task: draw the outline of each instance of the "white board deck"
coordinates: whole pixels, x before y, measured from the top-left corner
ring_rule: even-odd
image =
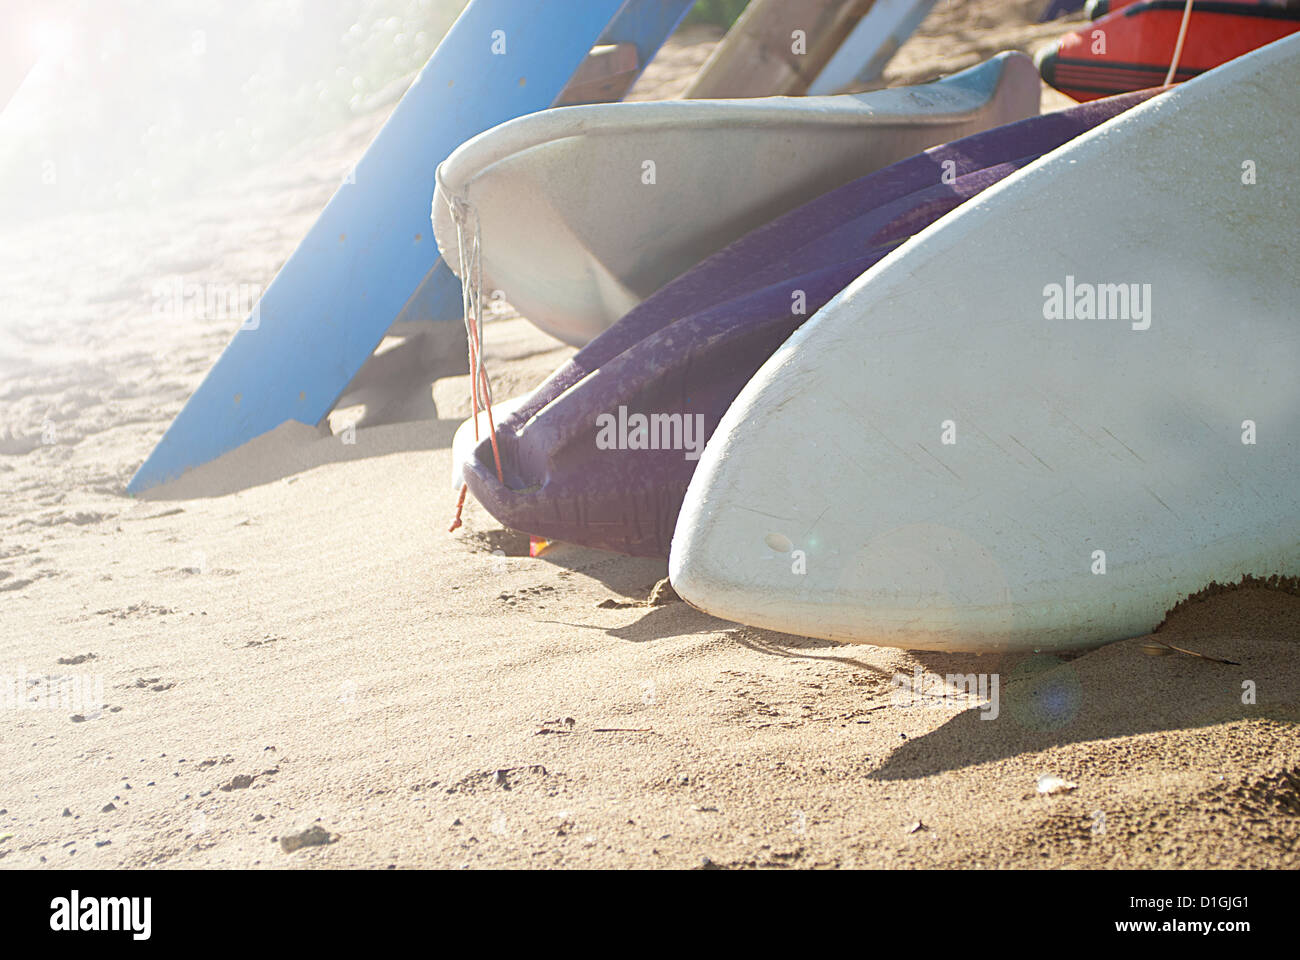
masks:
[[[1037,114],[1041,83],[1030,59],[1019,53],[1009,53],[932,84],[838,97],[642,102],[553,109],[503,124],[462,144],[440,167],[432,217],[439,249],[454,272],[460,272],[456,228],[449,209],[450,196],[467,202],[480,232],[485,296],[497,290],[530,321],[565,342],[582,346],[662,285],[750,230],[838,186],[933,145]]]
[[[1150,632],[1177,601],[1215,581],[1300,573],[1300,286],[1295,253],[1300,234],[1300,157],[1294,146],[1295,91],[1300,81],[1300,35],[1260,49],[1137,107],[1030,165],[917,235],[851,285],[791,337],[751,381],[729,410],[700,460],[676,528],[669,573],[680,596],[711,614],[760,627],[838,640],[911,648],[971,651],[1085,647]],[[1138,284],[1150,319],[1106,296],[1106,315],[1086,318],[1084,284]],[[1075,319],[1054,316],[1051,285],[1075,285]]]

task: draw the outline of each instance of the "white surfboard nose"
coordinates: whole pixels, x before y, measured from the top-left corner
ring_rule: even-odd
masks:
[[[743,505],[739,514],[705,524],[679,525],[670,559],[670,578],[679,596],[697,608],[726,619],[797,634],[806,633],[835,640],[917,648],[984,651],[1012,648],[1017,615],[1006,575],[991,552],[965,532],[938,524],[912,523],[889,529],[853,550],[812,533],[797,541],[776,530],[811,526],[796,516],[780,521],[744,515]]]

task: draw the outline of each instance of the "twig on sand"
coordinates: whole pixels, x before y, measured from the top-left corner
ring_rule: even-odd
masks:
[[[1152,648],[1163,647],[1176,652],[1222,664],[1231,665],[1241,665],[1238,661],[1220,658],[1182,648],[1161,640],[1151,639],[1144,644],[1144,650],[1149,653],[1160,652]]]
[[[655,732],[650,728],[595,728],[593,732],[599,733],[616,732]]]

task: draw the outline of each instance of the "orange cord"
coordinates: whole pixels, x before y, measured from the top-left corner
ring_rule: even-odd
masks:
[[[491,406],[490,398],[486,405],[486,410],[488,419],[490,436],[498,479],[500,483],[504,484],[503,472]],[[483,378],[486,385],[487,375],[485,369],[483,372]]]
[[[462,524],[461,516],[465,501],[468,488],[467,484],[463,483],[461,487],[453,521],[448,530],[449,533],[455,532]]]
[[[471,377],[471,403],[476,445],[480,439],[479,433],[478,416],[480,408],[480,387],[482,391],[482,405],[487,414],[491,442],[498,479],[504,485],[503,471],[491,405],[490,383],[485,366],[480,366],[481,344],[478,338],[478,322],[471,322],[467,314],[466,321]],[[462,483],[453,520],[447,532],[452,533],[462,525],[462,514],[469,485]]]

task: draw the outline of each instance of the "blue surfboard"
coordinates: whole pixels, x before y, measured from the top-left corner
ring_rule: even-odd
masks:
[[[321,422],[395,320],[416,315],[433,319],[460,319],[459,282],[440,262],[429,221],[436,166],[461,142],[499,123],[550,106],[597,42],[636,42],[643,66],[692,5],[688,0],[471,0],[348,178],[262,296],[254,310],[126,487],[131,495],[168,481],[292,419],[311,425]]]

